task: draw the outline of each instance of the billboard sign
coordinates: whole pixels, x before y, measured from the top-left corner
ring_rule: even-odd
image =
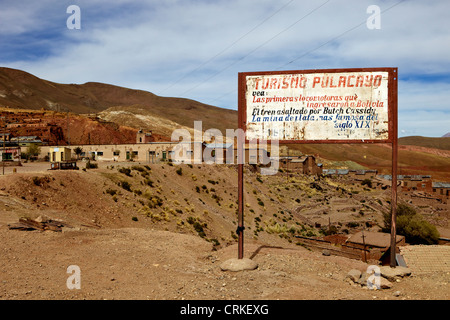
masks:
[[[341,142],[345,143],[374,142],[393,142],[392,124],[397,113],[397,68],[363,68],[361,69],[338,69],[267,72],[248,72],[239,74],[239,125],[246,133],[246,140],[256,139],[269,141],[276,140],[283,143]]]

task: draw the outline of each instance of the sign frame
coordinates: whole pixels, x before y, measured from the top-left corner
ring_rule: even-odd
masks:
[[[303,74],[326,73],[326,74],[368,72],[387,72],[388,74],[388,126],[388,139],[369,139],[365,140],[359,139],[333,139],[301,140],[276,140],[281,144],[312,143],[316,144],[321,143],[392,143],[395,138],[393,130],[395,120],[397,113],[397,68],[351,68],[347,69],[322,69],[300,70],[276,71],[250,72],[243,72],[238,74],[238,127],[242,129],[246,132],[247,126],[246,121],[247,117],[246,84],[246,76],[259,76]],[[248,143],[247,135],[244,142]],[[270,138],[267,142],[271,142]]]
[[[268,143],[276,141],[280,144],[369,144],[381,143],[392,145],[392,164],[391,195],[391,229],[390,254],[390,266],[395,268],[396,262],[395,256],[396,252],[396,219],[397,197],[397,172],[398,150],[398,68],[394,67],[379,67],[377,68],[351,68],[296,70],[251,72],[242,72],[238,73],[238,127],[242,133],[238,140],[238,157],[243,155],[244,144],[249,142],[246,132],[247,108],[247,103],[246,98],[247,90],[246,76],[252,76],[306,74],[321,73],[334,74],[332,73],[384,72],[388,73],[387,93],[388,113],[388,137],[385,139],[370,139],[366,140],[358,139],[345,139],[289,140],[264,140]],[[244,203],[243,199],[244,195],[244,166],[241,162],[238,166],[238,226],[236,231],[238,235],[238,259],[243,259],[244,241]]]

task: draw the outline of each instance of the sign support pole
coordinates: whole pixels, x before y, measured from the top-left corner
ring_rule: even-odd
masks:
[[[244,118],[241,111],[240,113],[239,111],[238,118],[237,150],[238,174],[238,226],[236,231],[238,235],[238,259],[243,259],[244,239],[244,175],[244,164],[245,160],[244,147],[245,139],[244,122]],[[238,97],[238,104],[242,107],[244,106],[245,96],[243,90],[239,90]],[[243,78],[243,77],[240,73],[239,78],[239,86]]]
[[[243,193],[244,195],[243,188],[244,190],[243,181],[243,164],[239,163],[241,164],[238,164],[238,196],[239,200],[238,225],[237,231],[238,237],[238,259],[243,259],[243,249],[244,245],[243,244],[244,240],[243,238],[244,234],[243,217]]]
[[[398,137],[398,108],[397,103],[398,79],[397,68],[355,68],[351,69],[334,69],[252,72],[238,73],[238,126],[239,130],[238,141],[238,227],[236,231],[239,237],[239,259],[243,258],[244,207],[243,202],[244,190],[244,145],[248,139],[263,139],[267,141],[274,139],[271,135],[272,129],[277,129],[276,140],[281,144],[298,143],[390,143],[392,148],[391,223],[390,260],[391,267],[395,267],[396,239],[397,187]],[[335,119],[324,113],[315,118],[320,109],[311,116],[311,111],[322,101],[331,101],[326,99],[325,89],[333,92],[331,96],[346,100],[347,113],[340,117],[338,128],[327,120]],[[352,128],[353,124],[355,128],[361,128],[361,132],[349,132],[346,138],[334,129],[342,130]],[[297,117],[303,121],[285,133],[285,122],[297,121]],[[357,117],[352,125],[349,110],[353,111],[353,118],[362,112],[370,115]],[[339,106],[330,106],[333,112],[340,114],[345,111],[336,112]],[[366,93],[363,87],[372,87],[372,92]],[[306,131],[306,123],[313,126]],[[309,107],[310,113],[305,115]],[[313,96],[315,99],[305,99]],[[324,126],[330,129],[324,131]],[[252,133],[248,137],[247,132]],[[274,114],[276,119],[272,120]]]
[[[392,169],[391,192],[392,190],[391,199],[391,232],[390,255],[390,267],[396,267],[396,232],[397,198],[397,174],[398,152],[398,121],[397,90],[397,80],[398,76],[396,73],[392,81],[392,85],[391,90],[396,93],[391,95],[394,100],[391,106],[393,110],[392,115],[393,115],[392,124]],[[396,68],[394,72],[398,71]]]

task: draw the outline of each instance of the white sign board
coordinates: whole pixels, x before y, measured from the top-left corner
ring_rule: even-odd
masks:
[[[343,140],[347,141],[376,140],[388,140],[389,134],[389,87],[390,71],[341,71],[319,71],[300,73],[271,72],[263,74],[251,73],[244,74],[245,90],[245,105],[243,119],[245,126],[247,140],[258,139],[268,140],[291,141]]]

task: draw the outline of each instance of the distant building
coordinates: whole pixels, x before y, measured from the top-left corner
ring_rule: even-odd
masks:
[[[359,170],[349,170],[349,174],[354,177],[357,178],[367,179],[367,178],[371,179],[376,177],[378,173],[378,171],[377,170],[367,169],[361,169]]]
[[[345,243],[347,245],[359,248],[365,250],[367,260],[370,259],[379,260],[386,253],[390,246],[391,235],[389,233],[377,232],[365,231],[361,231],[356,233],[349,237]],[[396,235],[396,247],[403,245],[405,245],[405,237],[401,235]]]
[[[153,141],[152,133],[151,131],[147,132],[144,132],[142,129],[138,131],[136,135],[136,142],[137,144],[142,143],[148,143]]]
[[[17,146],[8,146],[4,148],[0,148],[0,161],[3,162],[20,162],[21,156],[21,148]]]
[[[51,147],[49,151],[49,157],[51,164],[51,168],[52,170],[59,169],[77,169],[76,160],[72,160],[71,149],[67,147]]]
[[[67,147],[51,147],[49,151],[50,153],[50,162],[58,162],[71,161],[71,149]]]
[[[326,175],[347,175],[349,174],[349,170],[347,169],[323,169],[323,174]]]
[[[450,182],[433,182],[430,175],[398,175],[397,177],[399,185],[402,191],[420,191],[425,192],[436,197],[440,199],[446,204],[450,196]],[[378,175],[377,177],[381,179],[388,180],[392,180],[392,175]]]
[[[244,159],[238,159],[238,150],[236,146],[233,151],[234,153],[234,163],[237,164],[241,161],[246,164],[259,165],[265,166],[275,161],[278,161],[278,159],[272,158],[270,156],[270,151],[265,148],[261,146],[256,147],[250,144],[244,146],[243,155]]]
[[[233,143],[209,143],[207,144],[203,144],[203,162],[219,163],[220,164],[233,163]]]
[[[280,168],[287,170],[298,171],[303,174],[312,175],[317,175],[323,173],[323,168],[322,164],[316,162],[316,158],[311,155],[304,155],[306,156],[292,157],[280,157],[279,162]]]
[[[433,182],[432,185],[432,191],[434,195],[441,199],[443,203],[447,203],[449,198],[450,198],[450,183],[448,182]]]
[[[17,143],[20,147],[28,147],[31,145],[37,145],[39,146],[43,144],[41,139],[37,136],[17,136],[19,137],[15,137],[11,138],[11,141],[13,141]]]
[[[97,144],[81,145],[71,145],[70,148],[73,152],[78,147],[82,149],[81,158],[87,158],[99,161],[138,161],[152,163],[157,163],[170,160],[172,156],[172,148],[180,142],[150,142],[152,143],[126,144],[119,144],[101,145]],[[40,147],[41,151],[40,158],[44,158],[47,155],[51,161],[51,149],[58,147],[44,145]]]
[[[419,191],[423,191],[431,193],[432,191],[432,183],[431,176],[429,175],[402,175],[397,178],[400,180],[400,184],[402,191],[412,191],[410,190]]]
[[[0,133],[0,142],[4,143],[2,142],[6,141],[4,142],[9,142],[11,138],[11,134],[9,133]]]
[[[403,246],[399,248],[402,256],[403,256],[408,268],[415,274],[429,274],[450,273],[450,246],[446,245],[409,245],[407,246]]]

